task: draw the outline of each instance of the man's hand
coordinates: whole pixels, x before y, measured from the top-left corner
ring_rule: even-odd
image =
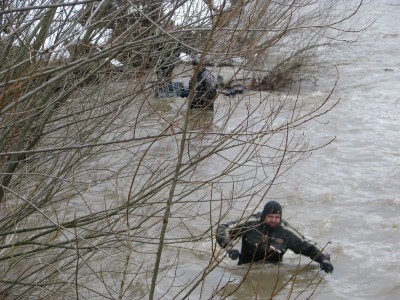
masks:
[[[328,260],[323,260],[320,264],[320,266],[321,270],[325,271],[327,273],[333,273],[331,272],[335,269],[334,268],[330,261]]]
[[[232,250],[228,250],[228,254],[229,258],[231,258],[233,260],[237,260],[239,258],[240,254],[240,252],[239,251],[235,249],[230,249]]]

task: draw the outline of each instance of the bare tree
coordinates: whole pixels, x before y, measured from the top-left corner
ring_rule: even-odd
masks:
[[[303,130],[307,123],[329,112],[336,103],[329,95],[313,103],[300,101],[300,82],[309,75],[303,67],[316,65],[315,54],[318,49],[341,41],[340,35],[349,32],[347,23],[357,11],[360,3],[346,5],[344,1],[248,1],[126,0],[38,1],[5,0],[1,2],[0,15],[0,204],[0,295],[14,299],[34,298],[149,298],[224,297],[224,282],[213,273],[225,255],[213,242],[214,228],[222,218],[236,209],[252,211],[295,164],[323,145],[311,145]],[[230,99],[219,95],[215,115],[188,109],[195,91],[191,90],[187,99],[178,98],[163,100],[154,98],[159,57],[165,54],[158,45],[172,43],[184,52],[217,65],[228,63],[231,67],[221,71],[226,83],[239,82],[248,88],[247,92]],[[199,70],[182,63],[174,69],[174,81],[187,76],[195,78]],[[202,263],[192,268],[189,263],[198,254]],[[285,87],[282,94],[259,90]],[[206,285],[206,279],[212,277],[215,285]],[[175,24],[173,30],[165,30],[172,20]],[[348,14],[340,14],[345,6]]]

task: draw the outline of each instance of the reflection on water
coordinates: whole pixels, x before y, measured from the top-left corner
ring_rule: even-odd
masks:
[[[296,265],[290,266],[286,264],[253,265],[247,274],[248,269],[244,269],[235,271],[237,279],[229,282],[221,293],[222,297],[230,296],[229,299],[285,299],[289,298],[308,299],[314,293],[316,288],[321,289],[325,286],[322,273],[318,273],[315,265]]]
[[[201,110],[192,110],[189,114],[188,130],[191,131],[195,131],[196,130],[204,132],[211,131],[215,130],[215,125],[213,121],[214,117],[214,113],[211,111],[203,110],[199,109]]]

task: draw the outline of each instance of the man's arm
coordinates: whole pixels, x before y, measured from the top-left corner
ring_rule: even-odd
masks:
[[[220,224],[217,229],[216,236],[217,241],[219,245],[223,248],[227,250],[229,256],[233,261],[239,258],[241,254],[240,254],[239,250],[233,248],[233,244],[232,242],[242,236],[248,230],[252,228],[257,225],[261,213],[257,213],[248,217],[242,218],[236,221],[224,224]]]
[[[224,224],[220,224],[217,228],[216,235],[216,239],[218,243],[222,248],[226,248],[233,245],[231,243],[239,238],[248,230],[254,227],[258,223],[259,217],[259,213],[249,216],[251,217],[244,217],[238,220]]]
[[[286,234],[288,238],[288,248],[297,254],[300,254],[309,257],[313,260],[319,263],[321,267],[325,272],[329,273],[333,271],[333,267],[330,261],[330,255],[322,250],[309,240],[308,240],[302,235],[293,227],[284,221],[283,226]]]

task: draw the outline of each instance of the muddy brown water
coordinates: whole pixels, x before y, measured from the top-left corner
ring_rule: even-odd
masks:
[[[337,137],[330,145],[313,153],[311,157],[297,165],[285,180],[285,184],[275,190],[276,195],[285,204],[284,217],[310,238],[323,246],[330,241],[326,249],[331,255],[335,271],[324,278],[322,273],[315,278],[316,264],[307,265],[307,259],[288,253],[280,266],[254,266],[241,286],[238,285],[247,273],[247,268],[237,267],[234,262],[227,259],[209,275],[203,288],[211,291],[221,280],[228,283],[227,291],[237,291],[228,299],[268,299],[274,289],[281,287],[295,275],[299,263],[306,270],[297,276],[295,285],[286,286],[274,299],[353,299],[400,299],[400,261],[398,253],[400,246],[400,182],[400,86],[400,32],[400,1],[368,1],[360,12],[375,22],[354,44],[333,58],[333,64],[338,67],[340,78],[334,96],[342,100],[326,118],[327,124],[323,126],[308,124],[313,143],[317,144],[331,137]],[[187,252],[187,266],[185,274],[190,277],[209,259],[207,242],[195,246],[204,252]],[[320,88],[325,89],[324,82],[320,81]],[[318,92],[314,91],[311,97],[318,97]]]
[[[330,253],[335,270],[327,276],[318,272],[318,265],[305,258],[288,252],[283,263],[279,265],[255,265],[249,270],[226,258],[219,264],[193,292],[188,299],[206,299],[222,286],[226,285],[225,292],[220,291],[214,298],[218,299],[225,294],[231,294],[228,299],[288,299],[400,299],[399,219],[400,155],[399,151],[400,131],[400,41],[400,1],[367,1],[360,12],[375,22],[356,42],[332,57],[332,65],[337,67],[340,76],[338,85],[332,97],[341,100],[335,108],[316,122],[309,122],[305,129],[312,145],[321,145],[334,138],[332,143],[314,152],[308,159],[301,161],[268,193],[284,205],[284,218],[294,225],[307,237],[316,242]],[[162,266],[172,266],[179,261],[179,268],[172,268],[160,276],[155,293],[156,298],[169,299],[175,296],[180,300],[185,293],[177,294],[186,283],[199,277],[210,261],[213,244],[207,236],[196,241],[184,240],[179,250],[173,247],[165,249]],[[178,238],[182,236],[201,235],[211,224],[206,216],[193,217],[193,221],[180,223],[179,214],[183,213],[209,210],[210,202],[196,203],[197,199],[203,199],[205,188],[188,196],[187,201],[193,201],[193,206],[182,206],[186,210],[181,212],[179,204],[174,212],[176,218],[170,221],[171,231],[167,233],[168,238]],[[184,99],[163,99],[157,105],[160,114],[152,119],[147,119],[147,133],[157,132],[156,127],[165,116],[173,117]],[[149,255],[149,260],[143,259],[149,265],[126,292],[126,297],[139,300],[150,286],[153,256]],[[334,80],[322,74],[316,86],[303,89],[300,95],[310,103],[325,96]],[[211,131],[224,125],[217,109],[215,113],[207,113],[201,120],[202,124],[190,124]],[[228,221],[239,217],[243,211],[251,211],[258,200],[248,202],[243,199],[233,204],[233,208],[223,220]],[[172,160],[178,142],[158,146],[153,158],[165,164],[165,156]],[[198,168],[199,176],[212,176],[225,162],[222,157],[212,159],[212,164],[202,165]],[[238,190],[230,191],[231,183],[227,182],[220,191],[228,201],[254,182],[244,181]],[[227,127],[236,125],[246,113],[246,105],[236,111]],[[98,193],[105,197],[114,198],[114,187],[112,183],[109,188],[99,189]],[[140,249],[136,257],[138,264],[131,264],[134,270],[151,249]],[[128,193],[130,180],[126,183],[115,183],[121,193]],[[206,149],[211,135],[196,145]],[[216,106],[222,105],[227,100],[218,99]],[[156,225],[153,229],[155,237],[160,231]],[[238,153],[228,151],[223,154],[233,156]],[[111,265],[118,264],[113,257]]]

